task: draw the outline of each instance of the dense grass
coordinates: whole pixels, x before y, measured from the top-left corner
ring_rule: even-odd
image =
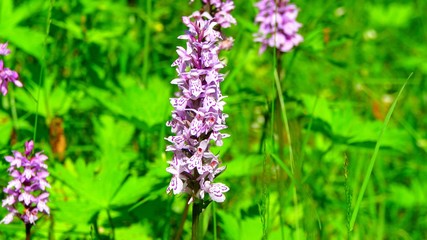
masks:
[[[235,0],[237,25],[225,31],[235,38],[234,49],[221,55],[227,63],[227,76],[221,90],[227,96],[225,110],[230,116],[227,120],[229,137],[223,147],[215,149],[228,169],[219,178],[231,187],[225,203],[212,205],[202,214],[206,239],[300,239],[427,239],[427,116],[427,44],[426,1],[294,1],[300,9],[298,20],[304,25],[300,33],[306,38],[298,48],[284,55],[275,55],[272,49],[262,55],[258,54],[259,45],[252,42],[256,30],[254,1]],[[190,6],[186,0],[167,1],[133,0],[102,1],[84,0],[60,1],[2,0],[0,4],[0,42],[8,41],[13,53],[5,58],[5,64],[19,72],[25,89],[11,88],[9,96],[1,97],[0,118],[0,156],[9,155],[12,149],[22,150],[24,141],[35,137],[37,149],[43,149],[49,157],[52,215],[41,219],[33,229],[35,239],[113,239],[157,239],[190,238],[191,214],[185,217],[186,196],[168,196],[165,191],[171,177],[165,170],[170,154],[164,151],[169,130],[165,125],[171,110],[169,99],[177,89],[168,83],[177,76],[170,64],[177,58],[176,47],[185,44],[176,38],[186,29],[179,18],[200,8],[200,2]],[[9,225],[0,225],[0,239],[23,239],[25,226],[17,220]],[[1,161],[0,187],[7,186],[7,162]],[[0,209],[0,217],[5,216],[6,210]]]

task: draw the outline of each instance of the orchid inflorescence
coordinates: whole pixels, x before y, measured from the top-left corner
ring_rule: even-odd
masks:
[[[173,144],[168,146],[166,150],[175,153],[166,170],[173,175],[166,192],[176,194],[187,193],[191,196],[189,203],[198,199],[205,200],[205,195],[209,195],[210,199],[216,202],[223,202],[225,198],[224,192],[230,191],[228,187],[221,183],[214,183],[215,178],[226,169],[220,166],[218,156],[211,152],[210,147],[213,143],[220,147],[223,143],[223,139],[230,135],[220,132],[227,127],[225,121],[228,115],[223,113],[224,99],[220,89],[220,84],[224,79],[224,75],[219,71],[225,66],[219,59],[218,54],[221,49],[218,43],[222,40],[221,33],[215,29],[218,24],[209,13],[194,12],[190,17],[183,17],[184,24],[188,27],[188,31],[177,38],[187,41],[186,48],[178,47],[177,51],[179,58],[171,65],[176,67],[178,77],[170,82],[177,85],[180,89],[175,98],[171,98],[171,103],[174,108],[172,115],[172,120],[167,122],[175,136],[165,138]]]
[[[50,186],[46,179],[49,174],[47,170],[47,166],[44,162],[49,158],[41,152],[36,153],[33,157],[32,153],[34,146],[33,140],[25,143],[25,152],[13,151],[13,156],[6,156],[5,160],[10,163],[10,167],[8,169],[9,175],[13,178],[3,190],[7,196],[2,202],[2,207],[4,207],[10,212],[0,222],[0,223],[9,224],[13,219],[16,216],[22,220],[25,224],[34,224],[39,217],[39,213],[50,214],[50,210],[47,205],[49,194],[47,190]]]
[[[255,5],[260,10],[254,21],[260,25],[258,33],[255,34],[255,42],[260,42],[262,45],[259,52],[263,53],[267,47],[277,48],[281,52],[288,52],[303,41],[303,37],[297,32],[302,25],[295,20],[298,14],[298,9],[295,4],[290,4],[288,0],[261,0]]]
[[[18,80],[19,76],[17,72],[10,69],[4,67],[4,63],[1,59],[0,62],[0,92],[5,96],[8,92],[8,85],[10,81],[18,87],[22,87],[24,85]],[[0,55],[2,55],[6,56],[10,54],[10,49],[7,48],[8,44],[9,43],[5,43],[1,44],[0,42]]]

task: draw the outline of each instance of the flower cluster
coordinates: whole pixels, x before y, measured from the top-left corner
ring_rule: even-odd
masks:
[[[18,80],[18,73],[9,69],[4,67],[4,64],[2,60],[0,60],[0,89],[1,93],[5,96],[7,94],[8,90],[8,83],[11,82],[17,86],[22,88],[23,84]],[[8,43],[1,44],[0,42],[0,55],[6,55],[10,54],[10,50],[7,47]]]
[[[236,24],[236,20],[234,18],[231,14],[231,11],[235,8],[234,3],[232,0],[227,0],[224,2],[221,0],[203,0],[203,3],[208,5],[212,7],[213,8],[211,13],[214,17],[214,21],[218,23],[222,28],[227,28],[231,26],[231,24]]]
[[[46,189],[50,186],[46,179],[49,174],[47,170],[47,166],[44,162],[49,158],[41,152],[36,153],[35,156],[31,156],[34,146],[33,140],[25,143],[25,152],[23,153],[17,151],[13,151],[13,156],[6,156],[4,159],[10,163],[8,171],[13,178],[3,190],[8,195],[2,202],[2,207],[4,207],[10,212],[0,223],[9,224],[15,216],[19,217],[25,224],[34,224],[38,217],[39,212],[50,214],[50,209],[46,204],[48,200],[49,194]]]
[[[222,139],[230,136],[220,132],[226,128],[225,120],[228,116],[223,113],[224,97],[221,93],[220,84],[224,79],[224,75],[218,72],[225,66],[217,57],[220,50],[218,45],[222,35],[214,29],[217,24],[208,13],[195,12],[189,17],[183,17],[184,24],[189,28],[186,34],[178,37],[187,41],[186,48],[178,47],[177,51],[179,58],[171,65],[176,67],[178,77],[171,82],[179,87],[180,91],[170,101],[174,109],[172,113],[172,120],[166,123],[175,135],[165,139],[173,144],[167,146],[166,151],[172,151],[174,154],[167,171],[173,175],[167,191],[175,194],[188,193],[191,197],[189,203],[197,199],[204,199],[207,193],[213,201],[222,202],[226,199],[224,193],[230,189],[222,183],[213,183],[214,178],[224,171],[226,167],[219,167],[220,163],[218,156],[209,151],[212,143],[218,146],[222,146]]]
[[[233,24],[237,23],[235,19],[231,14],[231,11],[235,8],[233,0],[225,0],[225,2],[222,0],[202,0],[205,7],[209,12],[210,15],[213,16],[213,20],[222,28],[229,28]],[[221,33],[222,38],[218,44],[220,50],[229,50],[233,47],[234,41],[233,37],[227,37]],[[190,0],[191,4],[194,0]]]
[[[260,0],[255,6],[260,10],[254,22],[260,23],[260,27],[258,32],[255,36],[255,41],[263,43],[259,52],[262,53],[266,50],[267,46],[275,47],[282,52],[287,52],[302,42],[303,40],[302,36],[297,33],[299,29],[302,25],[295,20],[299,12],[295,4],[289,4],[289,0]]]

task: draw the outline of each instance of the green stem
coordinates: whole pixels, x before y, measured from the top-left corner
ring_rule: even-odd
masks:
[[[32,224],[28,223],[25,224],[26,230],[26,240],[31,240],[31,230]]]
[[[175,239],[176,240],[182,239],[182,234],[185,222],[186,218],[187,219],[189,208],[189,204],[187,203],[189,199],[185,202],[185,208],[182,216],[180,225],[176,234]]]
[[[203,208],[203,203],[201,202],[194,202],[193,204],[192,221],[193,219],[192,226],[192,240],[198,240],[202,239],[202,233],[201,229],[202,225],[201,220],[201,215]]]

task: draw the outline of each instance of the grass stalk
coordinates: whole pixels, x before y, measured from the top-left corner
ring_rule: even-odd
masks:
[[[371,157],[368,168],[365,175],[361,189],[356,202],[355,207],[352,214],[350,224],[350,231],[353,231],[358,212],[360,208],[361,203],[363,199],[364,194],[367,188],[378,154],[382,142],[382,138],[385,131],[387,127],[393,113],[399,99],[404,89],[407,84],[413,73],[411,73],[401,88],[396,98],[390,108],[387,114],[377,140],[372,157]]]
[[[52,11],[54,0],[51,0],[49,5],[47,21],[46,33],[43,45],[42,53],[42,57],[40,65],[40,71],[38,83],[39,88],[38,89],[36,105],[36,110],[34,126],[33,140],[35,143],[36,139],[37,133],[37,128],[39,113],[39,104],[41,89],[41,85],[44,74],[46,67],[45,58],[46,60],[46,50],[47,42],[50,31],[51,19]]]
[[[144,33],[144,37],[143,66],[142,79],[143,77],[143,83],[147,84],[148,80],[148,73],[150,65],[149,63],[150,41],[151,16],[152,14],[152,1],[150,0],[145,0],[146,6],[146,19]]]
[[[10,91],[10,103],[12,118],[13,123],[13,127],[14,127],[16,131],[19,130],[18,117],[16,108],[16,104],[15,97],[14,88],[11,88]]]

